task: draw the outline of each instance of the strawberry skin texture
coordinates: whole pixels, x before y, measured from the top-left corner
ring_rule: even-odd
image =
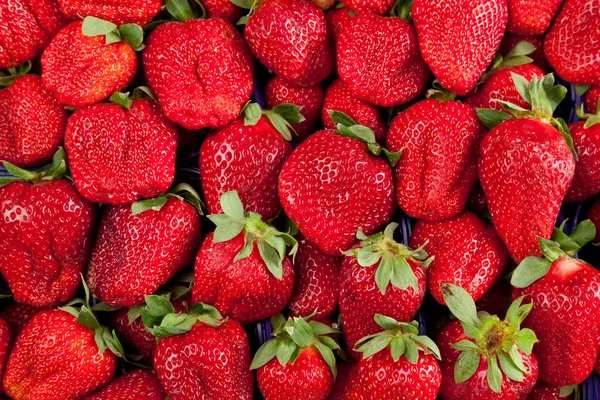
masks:
[[[289,258],[285,257],[283,261],[283,277],[280,281],[272,275],[260,255],[257,244],[253,245],[253,250],[249,256],[234,262],[234,258],[244,245],[244,233],[240,234],[228,241],[219,243],[213,242],[212,232],[205,239],[196,258],[195,269],[195,277],[192,293],[192,303],[200,302],[215,306],[224,317],[228,316],[244,324],[258,321],[279,313],[288,303],[292,294],[294,282],[294,270]]]
[[[254,375],[250,368],[251,359],[249,342],[245,332],[241,325],[232,319],[228,319],[216,329],[202,323],[198,323],[187,333],[160,339],[154,357],[154,364],[160,381],[171,400],[228,400],[233,399],[252,400]]]
[[[539,375],[540,379],[554,386],[563,386],[580,383],[590,375],[594,367],[600,346],[600,272],[583,262],[572,258],[564,257],[554,261],[546,275],[526,288],[513,290],[513,298],[526,294],[533,302],[533,308],[522,325],[533,330],[539,340],[533,351],[539,362]]]
[[[132,349],[135,354],[141,354],[145,361],[152,363],[154,352],[157,345],[156,338],[150,332],[146,330],[140,317],[129,324],[127,313],[130,309],[123,307],[111,313],[110,320],[110,326],[114,329],[120,341],[125,345]]]
[[[560,77],[569,82],[579,84],[585,84],[600,85],[600,32],[596,29],[600,24],[600,0],[566,0],[558,15],[547,33],[544,43],[544,51],[549,63]]]
[[[101,355],[94,339],[94,332],[78,324],[75,317],[61,310],[43,310],[36,314],[21,332],[17,338],[9,359],[3,383],[5,393],[15,400],[76,400],[106,385],[114,375],[116,367],[116,356],[107,348]]]
[[[100,391],[90,396],[85,397],[84,400],[131,400],[135,399],[154,400],[164,400],[166,396],[160,383],[154,372],[149,370],[135,370],[119,377],[111,382],[110,384]]]
[[[348,250],[356,241],[355,234],[360,227],[368,235],[375,233],[391,219],[395,210],[392,170],[385,160],[370,153],[365,143],[326,130],[317,132],[304,141],[290,156],[281,170],[278,187],[280,200],[286,214],[298,227],[305,237],[327,254],[339,255],[341,251]]]
[[[15,67],[34,58],[45,48],[56,33],[69,22],[61,12],[57,0],[14,0],[0,2],[0,69]]]
[[[346,0],[344,5],[353,11],[357,13],[365,12],[369,12],[380,15],[385,15],[394,5],[396,1],[390,0]]]
[[[411,25],[402,19],[393,17],[389,18],[369,13],[362,13],[351,19],[345,24],[340,33],[337,45],[337,56],[338,74],[349,90],[355,97],[373,104],[385,107],[389,107],[405,103],[415,98],[424,89],[429,77],[429,70],[419,55],[416,35]]]
[[[507,0],[508,6],[508,18],[507,31],[514,34],[523,35],[541,35],[545,33],[564,0]]]
[[[495,229],[504,242],[513,260],[518,263],[527,256],[537,256],[541,254],[537,237],[550,238],[563,199],[573,178],[575,167],[573,156],[563,136],[551,126],[539,120],[523,119],[505,121],[490,131],[480,143],[478,166],[480,182],[483,188]]]
[[[0,383],[3,379],[4,375],[7,364],[8,358],[10,354],[12,348],[13,340],[15,333],[8,322],[0,317]],[[3,399],[3,391],[0,386],[0,395]]]
[[[242,15],[242,10],[231,2],[227,0],[202,0],[202,4],[206,10],[208,18],[219,17],[227,20],[233,24],[237,23]]]
[[[590,208],[587,217],[593,222],[596,227],[600,227],[600,198],[599,198],[594,201],[594,202]],[[595,243],[600,243],[600,229],[597,228],[596,235],[594,242]]]
[[[300,112],[306,121],[291,125],[294,131],[291,131],[293,139],[301,141],[313,132],[318,119],[319,119],[324,93],[320,84],[305,87],[293,85],[288,83],[279,76],[274,76],[267,84],[265,88],[265,99],[268,107],[273,108],[280,104],[292,104],[303,107]]]
[[[264,0],[250,17],[244,32],[246,42],[258,60],[266,67],[290,83],[300,86],[309,86],[317,84],[330,74],[332,66],[331,54],[328,39],[327,26],[323,12],[319,8],[312,0]]]
[[[187,129],[195,130],[203,128],[220,128],[237,118],[243,106],[249,99],[253,89],[253,60],[249,50],[241,35],[230,22],[219,18],[212,18],[203,20],[191,20],[184,23],[165,23],[154,30],[147,39],[143,57],[144,70],[148,84],[156,95],[166,116],[172,121],[177,123]]]
[[[536,36],[522,35],[517,35],[506,32],[502,41],[499,52],[504,56],[510,52],[519,42],[526,41],[532,44],[537,49],[527,56],[533,59],[533,64],[537,66],[547,73],[551,72],[551,68],[546,59],[544,53],[543,45],[544,41],[544,36],[540,35]]]
[[[82,34],[82,20],[70,24],[58,33],[43,52],[41,60],[43,85],[52,92],[60,103],[73,108],[80,108],[97,103],[107,98],[115,92],[123,91],[133,79],[137,71],[138,65],[138,59],[135,51],[129,44],[124,41],[107,45],[105,36],[88,37]]]
[[[302,350],[295,361],[281,365],[276,357],[257,370],[257,381],[260,392],[265,400],[283,400],[294,399],[317,400],[325,400],[333,388],[334,378],[330,368],[319,353],[314,348],[310,347]]]
[[[475,301],[479,300],[500,278],[509,260],[509,255],[502,241],[496,234],[492,226],[487,225],[471,212],[466,211],[461,215],[449,220],[438,222],[428,222],[421,219],[414,228],[410,243],[410,248],[418,248],[424,245],[428,255],[435,257],[427,269],[428,285],[429,292],[440,304],[445,305],[442,293],[442,283],[449,283],[458,285],[467,291]]]
[[[51,93],[43,87],[40,77],[33,75],[26,75],[19,78],[9,87],[0,91],[0,160],[7,161],[21,168],[29,168],[41,166],[50,161],[63,140],[67,119],[66,109],[58,103]]]
[[[98,104],[75,112],[69,119],[65,136],[65,146],[73,179],[79,192],[90,201],[111,204],[129,204],[139,199],[154,197],[167,191],[174,179],[177,142],[177,130],[163,115],[158,104],[149,99],[135,100],[129,110],[117,104]]]
[[[527,400],[564,400],[571,399],[573,396],[560,397],[560,388],[551,386],[541,381],[537,382],[533,390],[528,394]]]
[[[7,282],[16,301],[36,307],[47,307],[61,304],[71,299],[82,282],[80,275],[87,264],[91,250],[96,214],[96,207],[83,198],[66,178],[34,184],[19,182],[12,183],[0,189],[0,215],[4,215],[0,222],[0,271]]]
[[[174,198],[169,198],[160,211],[149,210],[136,215],[132,215],[130,206],[110,206],[104,212],[87,272],[87,282],[93,295],[111,306],[124,306],[131,307],[144,301],[145,296],[153,293],[183,268],[192,264],[201,240],[200,222],[196,209],[185,201]]]
[[[597,109],[598,105],[600,101],[600,86],[593,86],[587,91],[585,95],[584,100],[585,107],[588,113],[595,113]]]
[[[162,4],[162,0],[58,0],[60,8],[65,16],[73,20],[77,20],[84,17],[91,16],[99,18],[113,23],[119,26],[126,24],[137,24],[142,26],[149,24],[156,15],[160,12]]]
[[[564,200],[568,202],[578,201],[582,201],[600,192],[600,124],[595,124],[588,128],[584,128],[585,122],[577,122],[569,125],[569,130],[573,139],[574,145],[579,158],[575,167],[575,174],[573,180]]]
[[[464,95],[472,90],[491,62],[500,45],[507,24],[508,10],[506,0],[415,0],[412,10],[413,21],[417,32],[420,50],[425,62],[443,87],[460,96]]]
[[[292,152],[292,147],[270,123],[263,116],[255,126],[244,126],[244,118],[239,118],[219,131],[209,134],[202,145],[200,155],[200,172],[203,192],[210,214],[218,214],[223,212],[219,201],[222,194],[231,191],[237,191],[245,210],[258,213],[266,220],[274,218],[281,209],[277,192],[277,181],[279,173],[285,161]]]
[[[0,318],[8,323],[10,326],[11,332],[15,338],[36,313],[37,314],[41,309],[20,303],[14,302],[14,303],[4,306],[0,314]]]
[[[463,211],[476,178],[476,149],[483,134],[482,127],[473,108],[468,105],[453,101],[424,100],[415,104],[397,116],[393,121],[387,136],[387,148],[391,151],[401,151],[400,159],[394,169],[396,196],[399,206],[411,217],[433,221],[437,221],[454,217]]]
[[[370,128],[374,134],[377,141],[383,144],[387,130],[387,125],[380,111],[377,107],[370,104],[355,97],[348,89],[341,79],[336,79],[328,88],[326,92],[321,115],[324,126],[328,129],[336,129],[335,125],[329,116],[328,111],[339,111],[351,117],[356,123]]]

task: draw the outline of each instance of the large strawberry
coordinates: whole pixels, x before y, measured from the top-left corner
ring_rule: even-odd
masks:
[[[544,41],[544,36],[531,36],[515,35],[507,32],[504,36],[499,51],[504,57],[513,50],[516,45],[523,41],[528,42],[535,47],[535,51],[528,55],[533,61],[532,63],[547,73],[550,72],[551,68],[546,59],[544,53],[543,45]]]
[[[475,303],[464,289],[450,284],[444,284],[442,289],[445,302],[458,320],[451,321],[443,329],[437,339],[442,358],[442,383],[439,396],[443,400],[476,400],[480,399],[499,400],[523,400],[533,388],[538,376],[538,362],[532,352],[532,347],[537,341],[535,332],[526,328],[521,329],[520,325],[531,309],[531,304],[521,305],[523,297],[516,299],[507,310],[505,319],[483,312],[477,313]]]
[[[501,103],[512,115],[499,111],[479,109],[477,114],[491,131],[483,139],[479,150],[480,156],[478,162],[479,175],[494,226],[506,245],[513,259],[518,263],[527,256],[540,254],[537,237],[550,238],[560,206],[574,175],[575,163],[571,145],[572,141],[563,121],[552,118],[553,111],[566,94],[566,88],[554,85],[554,79],[551,74],[541,79],[534,77],[531,82],[520,76],[513,74],[514,84],[521,95],[531,106],[531,111],[506,103]]]
[[[420,50],[424,60],[443,87],[458,95],[464,95],[472,90],[491,62],[501,43],[507,22],[508,10],[506,0],[451,0],[443,2],[435,0],[415,0],[412,10],[412,15],[418,38]]]
[[[96,208],[78,193],[72,183],[66,179],[59,179],[67,171],[64,159],[64,150],[60,149],[55,155],[52,166],[43,172],[38,173],[22,170],[6,162],[4,164],[8,171],[17,177],[3,179],[0,184],[8,184],[0,189],[0,212],[4,217],[0,219],[0,269],[12,292],[16,301],[38,307],[47,307],[64,303],[72,298],[80,284],[80,275],[87,264],[92,245],[96,212]]]
[[[597,110],[600,103],[600,86],[592,86],[585,94],[584,100],[585,102],[585,106],[588,113],[592,113]]]
[[[556,227],[551,240],[538,237],[544,258],[532,256],[525,258],[512,274],[511,283],[515,288],[513,297],[525,295],[530,296],[533,308],[524,324],[535,331],[540,341],[534,352],[539,362],[539,373],[540,379],[554,386],[578,385],[590,375],[594,367],[600,346],[600,272],[586,263],[573,257],[574,253],[595,237],[595,228],[592,222],[587,220],[579,224],[569,237]]]
[[[155,373],[149,370],[136,370],[125,374],[114,380],[110,384],[100,391],[84,398],[83,400],[132,400],[136,399],[145,400],[165,400],[165,393]]]
[[[508,18],[507,31],[514,34],[523,35],[541,35],[545,33],[564,0],[507,0],[508,6]]]
[[[106,20],[118,25],[131,24],[145,25],[149,24],[156,15],[160,12],[162,4],[162,0],[57,0],[64,15],[69,18],[76,20],[84,17],[91,16]]]
[[[60,105],[49,91],[43,87],[41,79],[34,75],[25,75],[16,79],[12,85],[0,91],[0,160],[7,161],[21,168],[28,168],[43,165],[49,161],[62,143],[67,120],[66,110]]]

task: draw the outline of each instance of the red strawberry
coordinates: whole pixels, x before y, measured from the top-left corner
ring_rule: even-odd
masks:
[[[566,387],[565,389],[551,386],[541,381],[538,381],[535,386],[533,390],[527,395],[527,400],[567,400],[572,398],[571,394],[566,394],[566,388],[569,390],[573,387]]]
[[[511,299],[512,287],[508,281],[504,279],[500,279],[483,297],[476,302],[477,310],[484,311],[492,315],[504,316],[511,303]],[[514,266],[510,265],[509,269],[514,269]]]
[[[600,198],[597,198],[593,203],[588,211],[588,215],[587,216],[592,222],[596,227],[599,227],[599,229],[597,229],[596,236],[594,240],[594,244],[600,244]]]
[[[15,302],[11,304],[3,307],[2,311],[0,311],[0,317],[9,324],[12,333],[15,338],[18,335],[24,327],[41,309],[29,306],[28,305]]]
[[[135,399],[154,400],[165,400],[165,395],[164,390],[154,372],[149,370],[135,370],[124,375],[114,380],[102,390],[90,396],[85,397],[84,400],[131,400]]]
[[[592,86],[585,94],[585,106],[588,113],[592,113],[597,110],[600,103],[600,86]]]
[[[357,13],[369,12],[380,15],[384,15],[390,11],[396,2],[392,0],[345,0],[344,5],[352,10]]]
[[[71,19],[76,20],[84,17],[91,16],[106,20],[118,25],[131,24],[145,25],[149,24],[156,15],[160,12],[162,4],[162,0],[58,0],[61,9],[65,16]]]
[[[337,47],[337,60],[339,76],[354,96],[370,103],[386,107],[403,104],[415,98],[422,92],[429,78],[429,72],[418,51],[417,37],[411,25],[403,19],[395,17],[388,18],[369,13],[362,13],[353,18],[345,24],[339,35]]]
[[[531,256],[524,259],[515,270],[511,278],[511,284],[516,288],[513,292],[513,297],[525,295],[530,296],[534,308],[523,324],[535,331],[540,341],[534,352],[539,362],[539,375],[541,380],[554,386],[578,385],[590,375],[594,367],[600,346],[600,272],[585,262],[572,258],[573,254],[595,237],[595,229],[591,221],[587,220],[580,224],[570,237],[556,228],[551,241],[538,237],[544,258]]]
[[[46,47],[52,38],[68,21],[62,13],[56,0],[14,0],[10,2],[6,1],[0,2],[0,69],[11,68],[34,58]]]
[[[334,8],[326,12],[325,15],[331,48],[332,55],[333,71],[337,73],[336,59],[337,61],[337,44],[341,30],[350,19],[356,15],[353,11],[346,7]]]
[[[434,0],[415,0],[412,10],[412,15],[422,56],[433,73],[443,87],[458,95],[464,95],[471,91],[492,61],[496,52],[499,48],[507,24],[508,10],[506,0],[451,0],[442,2]]]
[[[301,317],[310,315],[315,312],[314,318],[321,320],[332,315],[338,306],[340,283],[340,275],[341,257],[332,256],[326,254],[300,234],[297,238],[298,242],[298,249],[294,263],[294,268],[296,277],[293,295],[288,305],[292,315]]]
[[[253,12],[249,18],[244,33],[245,39],[253,53],[262,64],[285,80],[292,84],[300,86],[310,86],[316,84],[326,78],[331,72],[332,63],[327,31],[327,26],[323,12],[310,0],[264,0]]]
[[[563,2],[563,0],[507,0],[508,6],[508,18],[507,31],[514,34],[525,35],[541,35],[545,33],[553,19]]]
[[[413,105],[394,119],[387,136],[387,146],[392,151],[401,151],[400,159],[394,170],[397,203],[409,216],[434,221],[450,218],[457,215],[463,211],[476,178],[476,149],[484,132],[473,107],[453,101],[423,100]]]
[[[466,211],[459,216],[452,219],[440,222],[429,222],[422,220],[418,222],[413,231],[410,243],[411,248],[424,247],[433,260],[429,266],[427,273],[429,293],[441,304],[445,305],[442,290],[442,283],[451,283],[459,286],[467,291],[474,301],[479,300],[500,278],[510,258],[501,240],[496,234],[492,226],[487,225],[471,212]]]
[[[499,52],[504,56],[505,56],[519,43],[523,41],[529,42],[536,50],[528,56],[533,60],[533,64],[540,68],[547,73],[551,71],[551,68],[544,55],[544,50],[543,48],[544,36],[528,36],[516,35],[506,32],[502,41]]]
[[[15,333],[8,322],[1,318],[0,319],[0,383],[4,376],[5,371],[7,364],[8,358],[10,354],[12,347],[14,337]],[[0,388],[0,395],[1,397],[3,392]]]
[[[80,275],[87,264],[92,245],[96,213],[96,208],[79,194],[68,179],[59,179],[65,172],[64,152],[61,148],[56,154],[51,168],[39,173],[35,173],[19,169],[6,162],[4,164],[8,171],[19,178],[0,189],[0,214],[4,216],[0,221],[0,271],[7,282],[16,301],[37,307],[47,307],[64,303],[72,298],[81,282]],[[12,180],[9,178],[0,182],[6,184]]]
[[[217,17],[225,19],[236,25],[242,15],[242,10],[238,7],[232,2],[228,0],[202,0],[201,2],[206,11],[208,17]]]
[[[43,165],[50,161],[62,142],[67,120],[66,110],[55,99],[51,93],[42,86],[41,78],[34,75],[26,75],[17,78],[11,86],[0,91],[0,160],[4,160],[22,168],[29,168]]]
[[[336,361],[337,375],[335,379],[334,385],[330,394],[327,400],[344,400],[345,395],[350,382],[356,380],[355,376],[358,370],[357,366],[358,364],[342,362]]]
[[[444,300],[458,320],[451,321],[444,327],[438,338],[438,342],[442,358],[442,383],[439,396],[443,400],[475,400],[479,399],[500,400],[524,400],[526,396],[533,388],[538,376],[538,362],[532,353],[532,347],[537,341],[535,333],[529,329],[521,329],[520,325],[531,309],[531,304],[521,305],[522,297],[514,301],[509,308],[504,320],[486,313],[477,313],[475,304],[466,291],[455,285],[443,284]]]

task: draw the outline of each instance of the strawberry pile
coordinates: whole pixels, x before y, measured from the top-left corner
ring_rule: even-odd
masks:
[[[159,0],[0,0],[0,393],[0,398],[19,400],[519,400],[600,399],[600,293],[600,169],[600,0]]]

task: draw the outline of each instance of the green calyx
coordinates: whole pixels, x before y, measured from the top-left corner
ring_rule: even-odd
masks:
[[[8,173],[12,175],[15,178],[0,178],[0,187],[15,182],[24,181],[34,183],[59,179],[65,176],[67,172],[67,168],[64,149],[61,146],[54,155],[51,166],[47,169],[38,173],[22,169],[6,161],[0,161],[0,164],[3,164]]]
[[[150,88],[145,86],[141,86],[134,89],[133,93],[129,92],[124,93],[120,92],[116,92],[110,97],[110,101],[120,105],[127,109],[130,109],[134,101],[144,98],[150,98],[155,101],[157,101],[156,97]]]
[[[354,347],[355,351],[363,353],[363,357],[367,358],[389,347],[390,352],[394,361],[398,361],[402,354],[411,364],[416,364],[418,360],[418,354],[420,350],[425,354],[432,354],[439,360],[441,359],[440,352],[436,344],[427,336],[419,335],[419,326],[417,321],[413,321],[409,323],[399,322],[390,317],[375,313],[374,320],[384,331],[364,337],[357,342]]]
[[[534,331],[526,328],[521,329],[520,325],[532,309],[532,303],[521,305],[524,296],[517,298],[508,309],[504,320],[500,320],[497,316],[483,312],[477,313],[475,303],[469,294],[459,286],[443,283],[442,288],[443,297],[451,312],[460,322],[466,336],[471,340],[463,340],[452,345],[456,349],[462,351],[455,364],[454,377],[456,383],[461,383],[471,378],[478,368],[482,357],[487,361],[487,367],[486,376],[489,387],[496,393],[500,393],[503,374],[513,381],[522,382],[525,375],[531,373],[526,369],[520,351],[530,356],[533,346],[537,341]]]
[[[92,37],[99,36],[105,36],[107,44],[117,43],[123,41],[129,43],[137,52],[144,48],[143,42],[144,38],[144,32],[142,27],[136,24],[124,24],[119,27],[114,23],[94,17],[89,16],[84,19],[82,27],[82,32],[84,36]]]
[[[16,79],[29,73],[32,67],[32,61],[27,61],[26,63],[22,64],[17,67],[10,68],[5,71],[7,72],[0,71],[0,87],[7,87],[12,85]]]
[[[411,13],[414,1],[415,0],[396,0],[394,5],[388,13],[388,16],[393,17],[398,17],[405,20],[405,21],[410,22],[411,18]]]
[[[338,111],[328,110],[328,113],[332,121],[335,125],[337,129],[336,132],[341,135],[352,138],[360,141],[366,143],[370,152],[375,155],[382,155],[386,157],[390,165],[394,167],[400,158],[400,152],[391,152],[376,142],[374,133],[371,129],[365,126],[356,124],[352,118],[345,114]]]
[[[478,85],[486,81],[493,73],[505,68],[529,64],[533,62],[533,58],[527,56],[535,52],[536,48],[534,45],[527,41],[524,40],[519,42],[504,56],[499,53],[496,54],[489,69],[479,80]]]
[[[302,350],[309,348],[313,348],[317,350],[323,359],[329,366],[334,377],[337,375],[335,356],[333,351],[341,348],[336,341],[328,335],[334,334],[339,332],[327,325],[311,319],[312,315],[304,318],[296,317],[291,317],[286,320],[281,314],[271,317],[271,323],[273,330],[272,334],[273,338],[262,345],[257,352],[251,364],[250,370],[257,369],[276,357],[279,363],[282,365],[295,362]]]
[[[292,124],[296,124],[304,121],[305,119],[301,113],[302,107],[291,104],[280,104],[270,110],[262,110],[258,104],[249,102],[243,109],[242,113],[244,116],[244,126],[255,126],[263,115],[281,135],[285,140],[289,141],[292,139],[291,132],[293,129]]]
[[[245,10],[248,10],[248,14],[243,16],[237,21],[237,25],[246,25],[250,16],[257,7],[261,4],[263,0],[228,0],[233,4]]]
[[[596,124],[600,123],[600,100],[595,111],[596,113],[595,114],[587,113],[584,112],[584,108],[583,103],[580,108],[576,107],[576,112],[579,117],[579,118],[584,119],[586,120],[584,126],[585,129],[589,128]]]
[[[564,386],[560,387],[559,392],[559,397],[562,398],[566,398],[572,395],[572,394],[576,395],[574,397],[576,400],[580,398],[579,395],[579,387],[576,383],[572,385]]]
[[[442,87],[437,78],[432,85],[432,89],[429,89],[426,94],[426,98],[431,100],[446,101],[450,101],[455,100],[457,96],[453,93],[449,91]]]
[[[178,21],[183,22],[194,19],[199,19],[204,18],[207,14],[203,4],[200,0],[195,0],[191,3],[187,0],[167,0],[165,6],[167,11],[174,19]]]
[[[156,211],[160,211],[162,207],[166,204],[169,198],[175,198],[179,200],[184,201],[192,205],[197,210],[200,215],[203,215],[202,208],[202,203],[199,195],[192,186],[186,183],[181,183],[173,188],[168,192],[160,195],[154,198],[136,201],[131,206],[132,215],[136,215],[151,210]]]
[[[212,214],[207,217],[217,226],[214,232],[213,241],[216,243],[229,241],[244,231],[244,245],[242,249],[234,258],[234,262],[241,260],[249,256],[256,245],[262,258],[271,274],[279,280],[283,279],[283,268],[282,264],[287,254],[294,257],[298,248],[297,241],[289,234],[280,232],[273,227],[262,221],[261,216],[253,212],[245,212],[237,191],[225,192],[221,197],[220,202],[223,212],[222,214]],[[291,250],[287,252],[287,246],[292,246]]]
[[[354,256],[357,260],[358,264],[363,267],[371,267],[376,265],[375,280],[381,294],[385,294],[390,281],[393,286],[403,290],[411,287],[416,291],[418,288],[418,281],[408,261],[408,259],[426,269],[434,258],[428,258],[427,253],[421,248],[413,250],[395,241],[393,237],[394,231],[398,228],[398,223],[392,222],[383,231],[368,237],[359,229],[357,233],[357,238],[361,241],[359,247],[347,251],[342,254],[349,256]]]
[[[511,278],[511,285],[518,288],[523,288],[527,287],[547,274],[553,262],[559,258],[568,257],[574,257],[575,253],[585,245],[593,240],[596,233],[596,229],[593,223],[588,219],[579,223],[571,235],[566,235],[562,229],[565,223],[559,228],[554,228],[550,241],[538,236],[538,240],[543,257],[530,256],[525,258],[521,262],[513,272]]]

